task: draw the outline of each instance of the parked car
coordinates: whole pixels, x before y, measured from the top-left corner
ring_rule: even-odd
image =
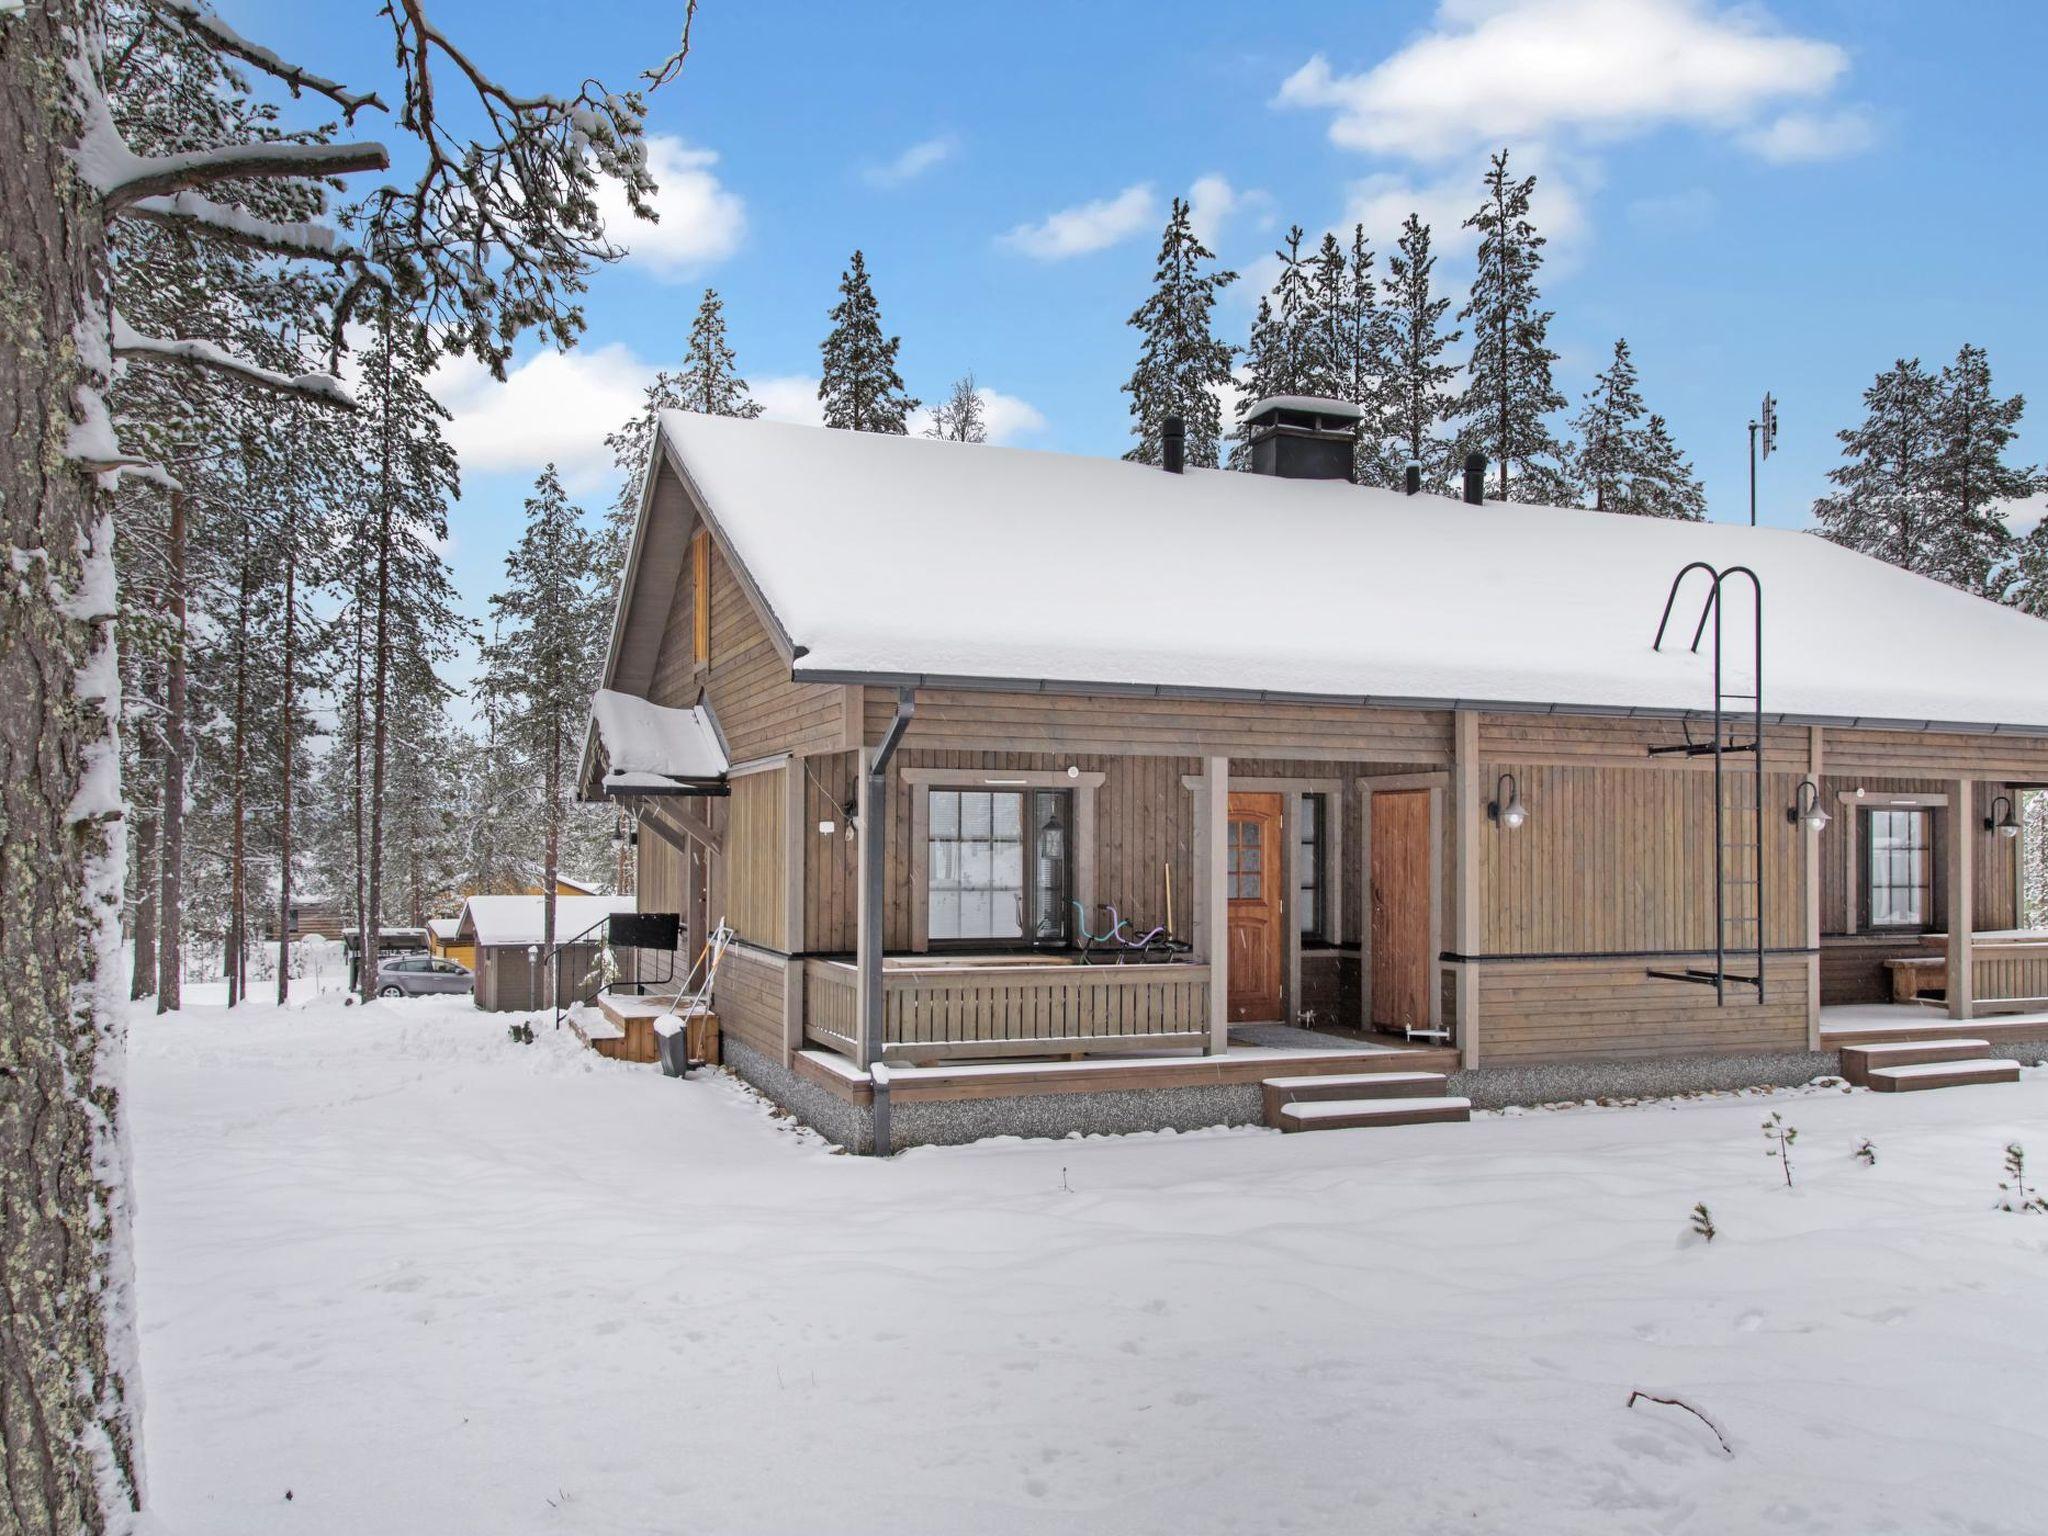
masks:
[[[381,997],[390,998],[433,994],[470,992],[473,987],[473,975],[468,968],[454,961],[421,955],[409,955],[379,963],[377,994]]]

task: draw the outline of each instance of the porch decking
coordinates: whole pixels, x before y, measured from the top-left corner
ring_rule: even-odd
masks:
[[[978,957],[971,961],[891,960],[885,965],[882,1059],[892,1064],[916,1065],[1006,1057],[1099,1054],[1148,1054],[1205,1049],[1210,1043],[1209,967],[1204,964],[1086,965],[1034,959],[994,960]],[[858,969],[849,962],[812,958],[805,966],[805,1039],[850,1056],[857,1050]]]
[[[1999,1014],[1954,1021],[1936,1005],[1855,1004],[1826,1006],[1821,1009],[1820,1038],[1822,1049],[1837,1050],[1845,1046],[1911,1040],[1980,1039],[1996,1045],[2007,1042],[2048,1040],[2048,1011]]]

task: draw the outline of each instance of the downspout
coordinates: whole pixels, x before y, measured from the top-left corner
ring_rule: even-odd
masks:
[[[887,770],[915,712],[914,689],[900,687],[895,715],[867,768],[860,834],[867,856],[863,865],[858,954],[862,962],[863,1015],[871,1023],[859,1041],[859,1068],[870,1069],[879,1055],[878,1040],[884,1021],[883,942],[888,804]]]

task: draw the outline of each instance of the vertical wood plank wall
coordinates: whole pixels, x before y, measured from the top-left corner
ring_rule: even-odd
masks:
[[[788,950],[783,904],[785,774],[802,771],[798,763],[733,778],[724,820],[724,916],[740,940],[778,951]]]

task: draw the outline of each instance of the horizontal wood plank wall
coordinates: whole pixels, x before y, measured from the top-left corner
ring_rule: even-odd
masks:
[[[845,690],[835,685],[796,683],[735,576],[724,552],[714,548],[711,560],[711,656],[708,668],[696,665],[694,595],[687,573],[678,583],[657,657],[649,698],[670,708],[695,705],[700,688],[709,696],[735,763],[783,751],[806,752],[832,749],[843,745]]]
[[[2048,781],[2048,739],[2016,736],[1995,736],[1942,732],[1891,732],[1829,727],[1825,732],[1825,765],[1830,775],[1859,775],[1996,780]]]
[[[782,894],[785,841],[785,775],[802,771],[801,764],[792,762],[782,768],[743,775],[732,781],[724,828],[724,917],[739,938],[779,951],[787,949]]]
[[[783,1055],[783,959],[736,943],[722,956],[714,986],[714,1006],[722,1037],[736,1038],[756,1052],[780,1063]]]
[[[1109,754],[1277,756],[1325,762],[1349,758],[1441,767],[1449,757],[1449,712],[1271,702],[1141,698],[920,689],[906,744],[933,749],[1046,751]],[[866,734],[870,745],[880,741],[894,712],[894,697],[874,689],[866,702]]]
[[[1687,740],[1684,723],[1673,719],[1521,714],[1507,713],[1479,717],[1479,754],[1482,762],[1634,767],[1711,772],[1711,758],[1649,757],[1649,747],[1680,745]],[[1807,766],[1808,734],[1804,727],[1769,727],[1766,731],[1766,769],[1800,772]],[[1694,724],[1691,738],[1703,741],[1711,736],[1710,721]],[[1831,763],[1833,735],[1828,738]]]
[[[1822,931],[1826,937],[1848,933],[1850,840],[1860,835],[1854,806],[1839,798],[1861,787],[1872,795],[1944,795],[1953,781],[1930,776],[1843,775],[1830,772],[1822,781],[1822,805],[1832,817],[1819,838]],[[1973,924],[1975,931],[1996,931],[2020,926],[2014,866],[2019,840],[1985,835],[1980,824],[1969,829],[1978,839],[1973,867]],[[1945,807],[1933,809],[1936,844],[1931,867],[1933,927],[1946,925],[1946,883],[1941,874],[1939,842],[1950,833]],[[1977,819],[1986,814],[1993,797],[2004,792],[2000,782],[1978,782],[1973,799]],[[1827,761],[1831,770],[1835,762],[1830,734]]]
[[[1806,1047],[1806,959],[1788,955],[1767,961],[1765,1002],[1737,992],[1725,1007],[1717,1007],[1712,988],[1647,978],[1643,960],[1504,963],[1476,966],[1486,1067],[1583,1060],[1648,1059],[1662,1056],[1804,1051]]]
[[[1883,962],[1890,959],[1920,956],[1930,953],[1918,935],[1899,936],[1823,935],[1820,961],[1822,1006],[1891,1003],[1892,997],[1890,975]]]
[[[805,1040],[851,1055],[857,1048],[859,1005],[857,975],[846,966],[813,959],[806,962],[805,979]]]
[[[1562,767],[1496,759],[1485,766],[1489,782],[1500,772],[1514,772],[1530,818],[1512,832],[1487,826],[1478,851],[1483,956],[1695,951],[1714,947],[1713,775],[1639,766]],[[1765,774],[1764,854],[1767,945],[1774,947],[1804,946],[1804,889],[1800,835],[1783,817],[1798,782],[1794,773]]]

